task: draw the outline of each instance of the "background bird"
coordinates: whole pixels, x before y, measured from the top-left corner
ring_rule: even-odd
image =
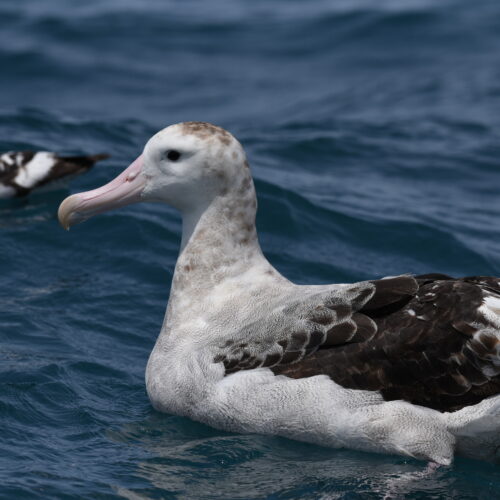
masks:
[[[0,199],[6,199],[27,196],[33,190],[56,182],[62,179],[67,180],[89,170],[98,161],[108,158],[108,154],[85,155],[75,156],[60,156],[51,152],[20,151],[18,152],[12,151],[0,155]]]

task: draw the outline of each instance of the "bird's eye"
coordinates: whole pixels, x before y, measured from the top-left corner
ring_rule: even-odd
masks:
[[[174,150],[168,150],[166,155],[168,159],[172,161],[176,161],[180,158],[181,154],[178,151]]]

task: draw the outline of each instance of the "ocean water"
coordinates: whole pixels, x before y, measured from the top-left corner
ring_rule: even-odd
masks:
[[[273,264],[289,278],[301,283],[347,282],[401,273],[443,272],[455,275],[500,274],[500,5],[499,0],[337,0],[290,1],[198,0],[88,0],[84,2],[22,0],[0,3],[0,150],[45,149],[68,153],[110,153],[113,157],[64,188],[0,204],[0,498],[10,499],[174,499],[363,499],[367,498],[500,499],[500,466],[463,459],[430,475],[418,460],[327,449],[273,437],[224,433],[186,419],[154,412],[148,401],[143,380],[145,365],[162,321],[179,244],[180,220],[174,210],[162,205],[137,205],[97,217],[67,233],[58,226],[55,213],[61,200],[71,192],[93,188],[111,179],[136,157],[151,134],[171,123],[188,120],[212,121],[238,136],[248,153],[259,196],[258,224],[263,249]]]

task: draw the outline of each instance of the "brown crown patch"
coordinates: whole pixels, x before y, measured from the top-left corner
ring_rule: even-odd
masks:
[[[196,136],[202,139],[207,139],[211,138],[218,139],[221,143],[225,145],[229,145],[232,139],[231,134],[222,128],[218,126],[205,122],[190,121],[192,122],[184,122],[180,124],[181,129],[184,134],[191,134]]]

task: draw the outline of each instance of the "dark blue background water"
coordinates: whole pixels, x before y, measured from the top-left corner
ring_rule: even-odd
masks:
[[[355,0],[302,2],[278,0],[175,1],[89,0],[85,2],[20,0],[0,4],[0,149],[47,149],[66,153],[109,152],[113,157],[73,183],[71,192],[95,187],[109,180],[138,155],[149,136],[167,124],[187,120],[211,121],[230,129],[246,147],[257,181],[260,209],[258,220],[263,248],[272,262],[291,279],[304,283],[343,282],[407,272],[439,271],[454,274],[500,274],[500,5],[498,1]],[[173,210],[159,205],[134,206],[98,217],[66,234],[58,225],[55,215],[58,204],[70,192],[62,190],[0,205],[0,498],[273,498],[382,498],[385,494],[410,498],[500,498],[500,467],[461,459],[430,477],[419,478],[424,465],[414,460],[326,449],[271,437],[226,434],[187,420],[153,412],[144,391],[143,372],[162,320],[179,243],[180,220]]]

